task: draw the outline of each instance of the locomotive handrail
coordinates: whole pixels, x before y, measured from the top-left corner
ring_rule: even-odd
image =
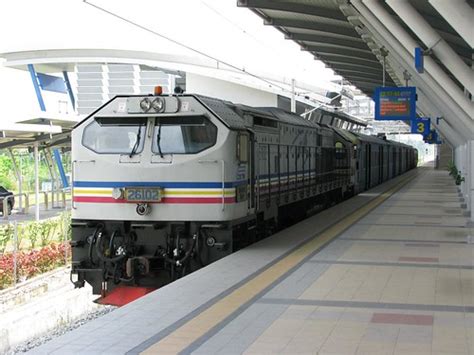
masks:
[[[221,179],[222,193],[222,197],[221,201],[222,205],[222,211],[226,210],[225,209],[225,161],[223,160],[199,160],[198,163],[205,164],[216,164],[221,163]]]
[[[71,205],[72,209],[76,209],[74,198],[74,191],[75,171],[75,167],[77,163],[94,163],[97,161],[93,160],[74,160],[72,161],[71,178],[72,183],[71,186]]]

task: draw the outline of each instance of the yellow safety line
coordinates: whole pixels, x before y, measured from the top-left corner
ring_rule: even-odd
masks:
[[[140,354],[178,353],[182,351],[228,317],[240,307],[273,283],[315,251],[336,237],[387,199],[412,179],[415,176],[410,176],[380,195],[370,202],[313,238],[287,256],[253,278],[186,323],[167,336],[145,350]]]
[[[102,190],[84,189],[74,189],[74,193],[77,195],[87,194],[96,195],[110,195],[110,197],[112,193],[112,189],[108,190]]]

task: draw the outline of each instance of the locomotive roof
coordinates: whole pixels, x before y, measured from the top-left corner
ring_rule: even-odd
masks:
[[[276,107],[253,107],[241,104],[235,104],[229,101],[198,95],[193,95],[216,114],[229,128],[236,129],[243,129],[250,126],[243,116],[245,114],[256,115],[282,122],[290,124],[315,128],[321,128],[317,123],[305,119],[298,115]]]
[[[231,107],[236,105],[228,101],[223,100],[199,95],[192,95],[202,103],[206,106],[218,116],[218,118],[222,120],[229,128],[233,129],[237,129],[241,130],[247,127],[244,117],[240,115]]]
[[[358,137],[350,131],[349,131],[342,129],[333,127],[334,131],[344,138],[345,139],[349,141],[353,144],[358,144],[360,140],[359,137]]]
[[[298,115],[279,108],[271,107],[259,107],[258,109],[264,112],[267,112],[274,116],[279,121],[291,124],[305,126],[315,128],[320,128],[320,125],[314,122],[308,120]]]

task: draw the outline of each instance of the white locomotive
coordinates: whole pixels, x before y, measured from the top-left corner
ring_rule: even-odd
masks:
[[[407,146],[331,128],[276,108],[253,108],[203,96],[183,95],[118,96],[101,107],[74,128],[72,137],[73,175],[73,262],[72,273],[77,275],[76,287],[82,287],[86,281],[92,285],[94,294],[113,289],[117,284],[150,287],[158,287],[268,235],[281,226],[304,217],[308,211],[375,185],[416,166],[416,150]]]

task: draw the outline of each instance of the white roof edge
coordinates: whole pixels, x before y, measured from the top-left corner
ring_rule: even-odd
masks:
[[[200,58],[182,55],[176,55],[154,52],[108,49],[81,49],[60,49],[38,50],[0,53],[0,57],[5,59],[3,66],[27,71],[27,64],[41,65],[46,72],[69,70],[77,63],[116,63],[139,64],[189,72],[233,82],[238,84],[255,88],[256,84],[252,84],[247,80],[240,80],[236,78],[250,78],[257,80],[244,72],[231,68],[220,62],[205,58]],[[285,88],[285,91],[278,87],[270,88],[268,83],[259,80],[258,89],[280,94],[287,97],[291,95],[291,78],[281,77],[263,72],[259,77]],[[310,84],[296,81],[296,92],[310,92],[309,97],[323,103],[327,103],[331,100],[326,97],[326,93],[330,90]],[[306,102],[310,101],[297,96],[298,101]]]
[[[17,132],[38,133],[62,133],[62,129],[60,126],[54,125],[27,124],[17,123],[0,123],[0,131],[13,131]]]

